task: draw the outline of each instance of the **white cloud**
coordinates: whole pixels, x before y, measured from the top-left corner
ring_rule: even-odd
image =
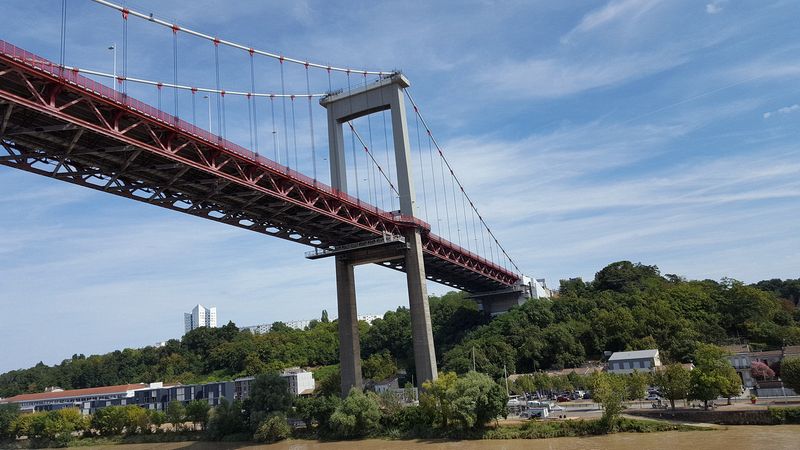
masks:
[[[777,114],[789,114],[800,110],[800,104],[794,104],[792,105],[783,107],[773,111],[765,112],[762,118],[767,119]]]
[[[723,7],[724,1],[715,1],[710,3],[706,4],[706,11],[707,13],[712,15],[717,14],[723,11]]]
[[[661,0],[612,0],[604,6],[585,15],[579,24],[562,38],[562,42],[568,42],[571,37],[577,34],[589,32],[617,21],[634,21],[651,9],[661,3]]]
[[[668,51],[660,52],[609,56],[596,60],[575,60],[571,58],[556,58],[507,61],[478,74],[479,80],[492,90],[517,98],[553,98],[571,95],[593,89],[612,86],[666,70],[681,64],[687,60],[685,56]]]

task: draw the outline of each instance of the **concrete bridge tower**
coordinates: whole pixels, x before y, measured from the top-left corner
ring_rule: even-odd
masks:
[[[405,234],[403,243],[389,242],[383,247],[355,247],[335,253],[342,395],[346,395],[352,387],[362,388],[360,340],[358,331],[354,266],[396,259],[402,260],[406,272],[416,373],[416,379],[419,385],[426,380],[435,380],[438,376],[433,340],[420,229],[412,226]],[[369,114],[389,110],[391,114],[391,121],[401,215],[412,218],[415,214],[415,194],[411,170],[411,158],[403,90],[411,85],[402,74],[396,73],[375,83],[325,97],[319,103],[327,109],[332,188],[347,192],[347,183],[343,126],[346,122]]]

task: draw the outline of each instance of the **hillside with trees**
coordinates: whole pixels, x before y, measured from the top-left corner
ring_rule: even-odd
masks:
[[[771,280],[749,285],[731,279],[691,281],[673,274],[661,275],[657,267],[620,261],[601,269],[590,283],[579,279],[562,281],[558,297],[551,300],[533,300],[491,320],[462,293],[452,292],[430,300],[437,359],[442,370],[465,374],[472,366],[473,352],[477,369],[496,379],[502,375],[504,364],[509,373],[578,366],[589,359],[600,359],[604,352],[658,347],[668,361],[683,362],[690,361],[701,343],[725,344],[734,339],[745,339],[754,347],[772,348],[800,344],[800,310],[796,307],[799,280]],[[322,389],[338,390],[337,372],[338,352],[337,325],[324,314],[305,330],[296,330],[278,324],[269,333],[256,335],[238,329],[233,322],[217,329],[199,328],[161,347],[122,350],[102,355],[75,355],[54,366],[40,365],[0,374],[0,398],[28,392],[40,392],[49,385],[72,389],[140,382],[165,381],[187,383],[225,379],[280,370],[288,366],[319,367],[316,376]],[[401,307],[370,324],[361,323],[363,367],[367,378],[382,379],[399,368],[414,373],[409,309]]]

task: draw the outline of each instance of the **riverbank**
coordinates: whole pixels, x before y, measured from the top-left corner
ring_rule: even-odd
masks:
[[[653,419],[685,422],[717,424],[722,425],[771,425],[800,424],[800,407],[771,407],[763,409],[726,409],[710,410],[694,409],[658,410],[634,410],[626,411],[627,415]]]
[[[671,431],[655,433],[619,433],[601,436],[522,440],[488,440],[462,441],[427,439],[421,440],[393,440],[367,439],[351,441],[325,442],[293,439],[269,445],[260,445],[249,443],[191,442],[154,444],[104,445],[88,447],[94,450],[147,450],[151,449],[166,450],[223,450],[246,449],[293,450],[368,450],[399,450],[411,448],[421,448],[432,450],[601,450],[609,449],[626,450],[655,449],[669,447],[678,449],[687,448],[702,448],[706,450],[726,450],[744,448],[795,449],[800,431],[800,425],[782,425],[778,426],[732,426],[720,431]]]
[[[579,420],[568,420],[528,421],[524,423],[513,423],[487,427],[483,429],[453,432],[436,429],[417,429],[406,432],[402,432],[389,429],[370,438],[411,442],[423,440],[430,441],[452,439],[463,441],[504,440],[535,440],[557,438],[595,436],[609,434],[605,425],[599,420]],[[115,447],[133,445],[148,445],[159,449],[164,445],[182,442],[194,446],[208,443],[201,432],[183,433],[163,433],[126,436],[77,438],[67,441],[20,440],[11,442],[0,443],[0,448],[20,449],[69,446],[74,447]],[[678,431],[696,431],[700,428],[684,424],[662,421],[621,418],[611,433],[648,433]],[[302,440],[324,442],[327,436],[317,434],[316,430],[296,430],[293,437]],[[238,442],[237,445],[256,445],[252,442]]]

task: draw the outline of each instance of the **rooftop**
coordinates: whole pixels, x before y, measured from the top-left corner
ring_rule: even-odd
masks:
[[[45,400],[68,398],[89,396],[96,395],[121,394],[129,391],[147,388],[148,384],[138,383],[136,384],[130,384],[90,388],[69,390],[45,392],[41,393],[23,394],[3,399],[2,403],[14,403]]]
[[[622,352],[617,352],[613,353],[609,359],[609,361],[623,360],[634,359],[638,359],[653,358],[658,356],[658,349],[649,349],[647,350],[630,351]]]

